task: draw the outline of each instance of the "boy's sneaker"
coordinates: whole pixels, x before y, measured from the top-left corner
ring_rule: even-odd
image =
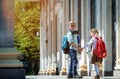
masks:
[[[78,75],[74,75],[73,78],[82,78],[82,76],[80,76],[77,74]]]
[[[67,78],[73,78],[73,75],[72,74],[68,74]]]

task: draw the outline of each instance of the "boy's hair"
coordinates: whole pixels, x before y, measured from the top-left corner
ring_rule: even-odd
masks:
[[[95,34],[99,34],[98,30],[94,28],[89,31]]]
[[[69,21],[68,24],[68,25],[72,24],[76,25],[77,24],[73,21]]]

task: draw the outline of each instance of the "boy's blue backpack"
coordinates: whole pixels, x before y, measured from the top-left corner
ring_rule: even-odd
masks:
[[[65,34],[62,39],[62,49],[64,54],[69,54],[69,51],[70,45],[67,39],[67,36]],[[78,34],[78,31],[69,31],[73,34],[71,35],[75,34]],[[80,42],[80,37],[79,36],[77,37],[78,43],[79,45]]]
[[[69,52],[69,45],[70,47],[68,40],[67,41],[67,36],[65,35],[62,39],[62,49],[64,54],[68,54]]]

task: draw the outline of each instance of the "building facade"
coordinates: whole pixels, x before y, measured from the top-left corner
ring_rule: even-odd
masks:
[[[68,55],[66,55],[62,53],[61,44],[61,40],[63,36],[64,35],[65,35],[68,30],[68,25],[67,25],[70,20],[74,20],[76,22],[77,28],[81,37],[81,44],[82,46],[88,42],[90,38],[89,36],[89,32],[91,28],[95,28],[98,29],[100,37],[101,36],[102,36],[104,41],[105,41],[107,50],[108,53],[106,58],[103,61],[102,65],[102,69],[103,75],[108,76],[114,75],[114,71],[119,71],[120,69],[120,41],[119,43],[120,37],[120,14],[119,16],[120,10],[120,4],[119,6],[120,0],[40,0],[40,5],[41,9],[40,16],[40,67],[39,74],[50,75],[55,74],[59,74],[64,75],[62,74],[67,74],[68,65],[70,60]],[[78,55],[79,64],[78,65],[78,70],[82,75],[82,72],[86,71],[88,73],[84,75],[88,75],[90,71],[90,67],[91,67],[89,63],[90,54],[85,53],[90,49],[86,49],[82,51],[82,53]]]

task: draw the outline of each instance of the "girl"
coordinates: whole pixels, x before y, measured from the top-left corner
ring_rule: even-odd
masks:
[[[83,49],[92,45],[92,53],[96,48],[97,39],[94,37],[98,37],[98,31],[95,29],[91,29],[90,32],[91,37],[92,37],[88,43],[84,46],[83,46],[81,50],[83,50]],[[94,78],[97,79],[101,78],[100,77],[99,72],[99,64],[102,63],[102,58],[99,58],[93,53],[91,60],[91,64],[94,64],[94,66],[96,74]]]

